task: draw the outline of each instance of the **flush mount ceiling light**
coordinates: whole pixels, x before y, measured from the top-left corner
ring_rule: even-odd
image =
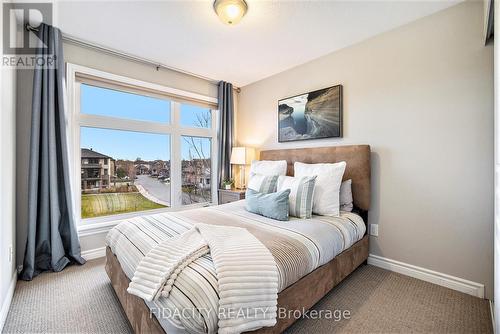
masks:
[[[247,3],[243,0],[214,0],[213,7],[216,13],[223,22],[229,25],[233,25],[238,23],[243,17],[246,13],[248,9]]]

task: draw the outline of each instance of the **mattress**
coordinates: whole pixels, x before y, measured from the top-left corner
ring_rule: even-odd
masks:
[[[279,274],[279,292],[320,266],[328,262],[362,238],[366,230],[365,224],[360,216],[354,213],[341,212],[340,217],[315,216],[311,219],[292,218],[287,222],[278,221],[248,212],[244,208],[244,200],[218,206],[175,212],[141,216],[123,221],[109,232],[106,239],[107,245],[116,256],[125,274],[131,279],[139,262],[153,247],[166,238],[171,238],[188,230],[196,223],[204,223],[245,227],[270,249],[276,261]],[[157,301],[146,303],[167,333],[186,332],[198,333],[203,332],[214,332],[217,328],[217,304],[218,296],[216,274],[210,255],[207,254],[184,269],[177,278],[169,298],[160,297]],[[180,311],[178,305],[185,305]]]

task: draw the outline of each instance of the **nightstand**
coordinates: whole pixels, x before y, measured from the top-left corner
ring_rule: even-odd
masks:
[[[240,200],[245,198],[245,191],[247,190],[235,189],[228,190],[224,189],[219,189],[219,204],[224,204]]]

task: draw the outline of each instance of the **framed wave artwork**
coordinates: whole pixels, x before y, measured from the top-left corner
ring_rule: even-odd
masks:
[[[279,100],[278,107],[278,142],[284,142],[327,138],[342,137],[342,115],[343,111],[342,98],[342,85],[334,86],[291,97],[286,98]]]

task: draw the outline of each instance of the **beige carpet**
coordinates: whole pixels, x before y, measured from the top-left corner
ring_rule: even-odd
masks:
[[[362,266],[316,305],[315,309],[323,312],[324,319],[301,319],[286,332],[290,333],[399,333],[420,332],[431,333],[491,333],[492,329],[488,302],[471,296],[371,266]],[[4,329],[5,333],[127,333],[131,332],[124,314],[114,293],[103,267],[104,259],[90,261],[83,266],[73,266],[60,273],[42,274],[31,282],[19,281]],[[338,311],[350,311],[349,319],[335,320]]]

